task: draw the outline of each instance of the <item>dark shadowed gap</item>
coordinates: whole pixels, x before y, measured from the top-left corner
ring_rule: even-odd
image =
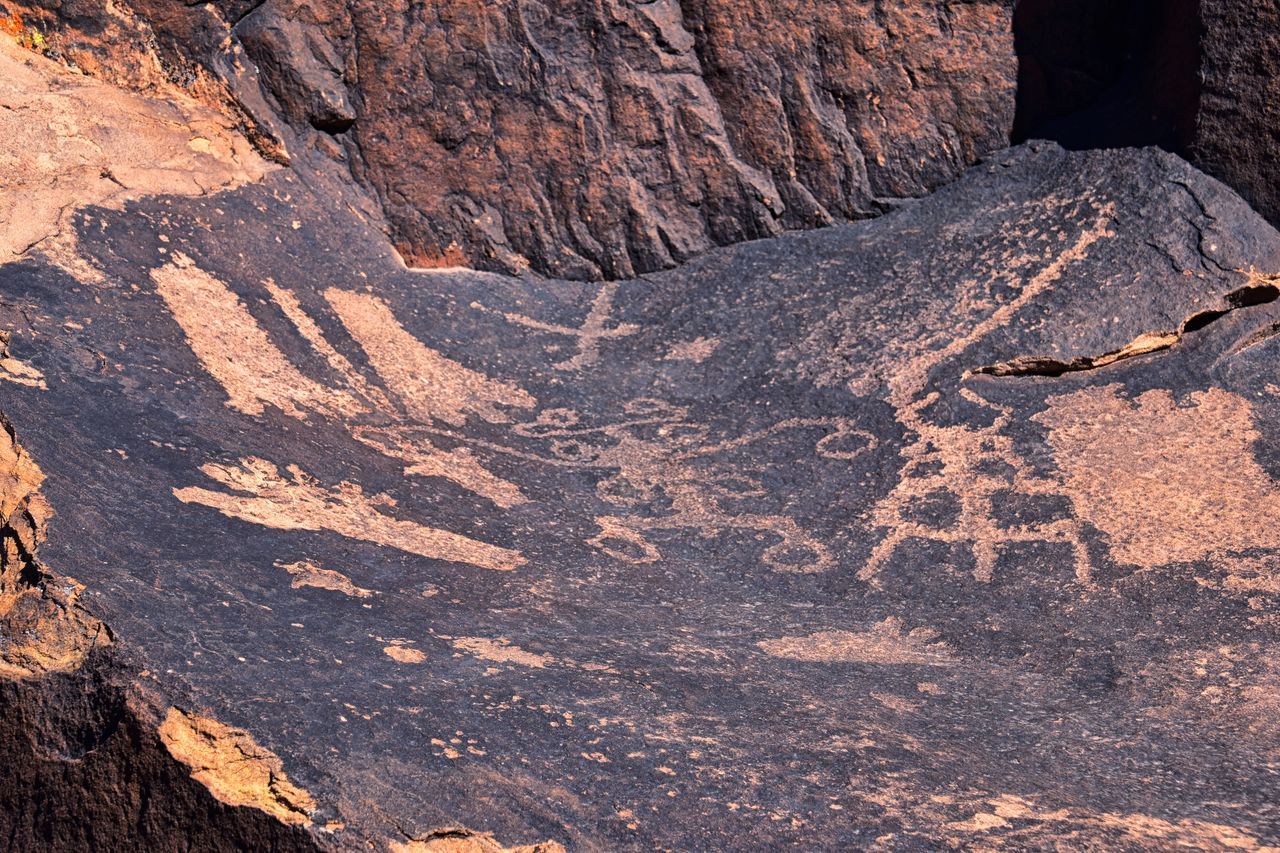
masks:
[[[1019,60],[1017,109],[1012,137],[1015,144],[1031,138],[1051,139],[1072,150],[1157,145],[1174,152],[1185,152],[1193,140],[1199,100],[1200,32],[1199,0],[1018,0],[1014,16],[1015,47]]]

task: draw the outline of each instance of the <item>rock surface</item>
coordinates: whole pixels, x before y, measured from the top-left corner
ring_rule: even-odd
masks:
[[[1222,0],[1200,0],[1203,31],[1207,34],[1202,43],[1202,89],[1196,136],[1189,156],[1204,169],[1232,186],[1271,222],[1280,224],[1280,182],[1274,165],[1280,157],[1280,21],[1280,7],[1266,0],[1227,3]]]
[[[89,277],[35,256],[0,267],[0,325],[11,330],[9,373],[42,381],[5,384],[3,408],[47,478],[41,490],[54,509],[40,563],[85,585],[79,602],[112,630],[110,670],[144,732],[227,808],[279,817],[279,845],[426,850],[447,843],[560,843],[570,848],[937,847],[1261,848],[1278,843],[1276,706],[1280,543],[1271,520],[1280,504],[1280,390],[1274,377],[1280,236],[1231,192],[1171,155],[1150,150],[1076,153],[1039,143],[999,154],[938,193],[879,218],[717,250],[671,272],[607,284],[405,270],[378,232],[325,187],[284,171],[210,198],[157,197],[71,216]],[[74,751],[39,750],[33,766],[50,775],[74,773]]]
[[[0,135],[5,141],[0,154],[0,264],[15,258],[58,233],[61,218],[76,206],[87,204],[121,205],[126,198],[162,193],[200,195],[261,178],[268,166],[224,117],[170,87],[159,97],[144,98],[87,77],[70,75],[53,62],[0,37]]]
[[[1013,119],[1015,71],[1010,0],[914,3],[708,0],[539,4],[454,0],[433,4],[352,0],[276,0],[176,4],[168,0],[131,0],[106,10],[71,0],[6,0],[46,31],[54,52],[117,81],[173,79],[212,99],[232,100],[268,150],[283,160],[287,150],[316,148],[345,163],[382,205],[393,239],[411,266],[461,265],[586,279],[621,278],[669,267],[713,246],[876,214],[899,197],[918,196],[951,179],[980,156],[1006,146]]]

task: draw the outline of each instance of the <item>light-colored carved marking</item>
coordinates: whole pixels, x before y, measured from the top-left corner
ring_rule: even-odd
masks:
[[[303,375],[271,341],[240,299],[222,282],[194,265],[191,259],[180,253],[174,253],[173,262],[150,272],[158,291],[186,335],[189,345],[204,367],[222,386],[228,397],[227,405],[243,413],[256,416],[262,413],[265,405],[273,405],[289,416],[301,419],[310,411],[336,417],[353,415],[364,409],[353,397],[325,387]]]
[[[464,447],[448,450],[437,448],[425,435],[421,428],[410,426],[389,428],[357,427],[351,432],[357,440],[373,448],[383,455],[409,463],[404,472],[406,476],[440,477],[455,483],[472,492],[487,498],[500,507],[506,509],[528,501],[517,485],[493,474],[484,467],[469,448]]]
[[[610,328],[607,324],[618,287],[617,283],[606,283],[597,294],[581,326],[571,327],[542,322],[520,314],[509,312],[497,312],[510,322],[540,331],[574,338],[577,342],[578,352],[571,358],[553,365],[557,370],[577,370],[595,363],[598,359],[600,344],[605,340],[632,335],[641,329],[638,325],[622,323]],[[485,311],[493,310],[479,303],[473,303],[473,307]]]
[[[1121,562],[1148,568],[1255,548],[1280,548],[1280,489],[1254,457],[1253,446],[1261,437],[1254,424],[1250,402],[1236,394],[1216,388],[1190,394],[1179,404],[1168,390],[1151,390],[1130,401],[1120,396],[1120,385],[1107,385],[1049,398],[1047,410],[1032,418],[1050,428],[1049,439],[1068,494],[1077,513],[1107,535],[1113,557]]]
[[[262,282],[276,304],[298,331],[343,379],[375,409],[388,413],[394,412],[394,407],[384,393],[365,379],[345,356],[341,355],[328,341],[319,327],[303,308],[293,293],[281,287],[270,278]]]
[[[895,407],[897,420],[914,436],[902,451],[905,460],[894,489],[872,509],[872,522],[887,530],[858,577],[872,582],[900,544],[912,538],[969,545],[975,558],[974,578],[990,582],[1002,545],[1020,542],[1063,542],[1072,547],[1076,580],[1087,584],[1093,567],[1077,520],[1063,519],[1006,528],[998,527],[993,518],[993,501],[999,492],[1011,490],[1030,495],[1057,494],[1057,483],[1035,473],[1013,448],[1012,440],[1003,433],[1013,414],[962,387],[960,393],[971,402],[997,412],[990,426],[940,425],[931,421],[925,412],[938,398],[938,392],[927,393],[932,371],[1010,321],[1033,300],[1052,287],[1070,265],[1086,257],[1090,248],[1101,239],[1115,235],[1107,226],[1114,215],[1114,204],[1105,205],[1071,246],[1024,284],[1016,297],[1002,305],[943,346],[906,358],[900,370],[889,379],[888,401]],[[957,518],[944,529],[916,522],[908,515],[912,504],[939,490],[952,494],[960,506]],[[991,462],[1007,466],[1008,473],[992,473]]]
[[[1078,836],[1078,827],[1105,832],[1109,838],[1119,833],[1120,840],[1139,845],[1143,849],[1241,850],[1256,853],[1280,853],[1280,848],[1265,844],[1256,837],[1235,827],[1198,819],[1168,819],[1140,813],[1090,812],[1067,809],[1048,810],[1029,799],[1010,794],[984,798],[976,804],[981,809],[968,819],[947,824],[945,828],[965,835],[999,833],[998,839],[1011,846],[1020,846],[1019,841],[1039,848],[1045,838],[1076,839],[1078,847],[1094,846]]]
[[[328,490],[294,465],[287,466],[287,477],[272,463],[256,457],[246,457],[235,467],[209,463],[200,468],[205,474],[230,489],[230,493],[195,487],[173,489],[180,501],[208,506],[235,518],[278,529],[293,530],[329,530],[341,535],[398,549],[425,557],[464,563],[495,570],[510,571],[526,562],[518,552],[488,544],[457,534],[384,515],[377,508],[395,503],[385,495],[367,496],[356,483],[344,482]]]
[[[427,424],[436,419],[461,427],[472,413],[492,423],[507,423],[510,419],[500,407],[531,408],[537,404],[535,398],[515,385],[495,380],[462,365],[427,347],[400,325],[386,303],[372,295],[331,288],[324,295],[352,336],[358,341],[375,369],[389,388],[398,395],[413,417]]]
[[[397,645],[388,645],[383,648],[383,653],[399,663],[414,664],[424,663],[427,659],[426,654],[417,649],[409,647]]]
[[[664,360],[675,361],[691,361],[697,363],[703,362],[713,354],[720,345],[720,340],[715,338],[700,337],[690,341],[675,343],[669,348]]]
[[[0,379],[29,387],[33,387],[42,390],[49,390],[41,371],[26,363],[11,357],[0,358]]]
[[[490,473],[467,447],[448,451],[439,449],[421,435],[421,430],[410,425],[380,429],[361,426],[352,427],[353,437],[383,454],[409,463],[404,472],[406,476],[420,475],[442,477],[491,500],[500,507],[507,508],[527,501],[515,485]],[[303,336],[371,407],[392,416],[396,415],[396,408],[381,390],[367,381],[347,358],[337,352],[324,336],[322,331],[305,311],[293,294],[268,279],[264,284],[281,310]]]
[[[321,568],[306,560],[286,564],[275,564],[293,576],[291,588],[312,587],[339,592],[350,597],[366,598],[374,595],[374,591],[354,585],[348,577],[337,571]]]
[[[543,668],[555,662],[553,658],[524,650],[512,644],[504,638],[495,638],[466,637],[453,640],[452,644],[455,648],[482,659],[499,663],[513,663],[533,668]]]
[[[565,848],[557,842],[547,841],[535,844],[509,847],[499,843],[493,835],[460,828],[434,830],[420,838],[407,841],[391,841],[390,846],[392,853],[565,853]]]
[[[874,446],[874,437],[857,438],[846,418],[790,419],[718,444],[707,442],[707,427],[689,422],[687,410],[653,399],[636,399],[624,404],[624,418],[595,426],[582,424],[577,413],[562,409],[545,410],[535,422],[515,425],[518,435],[550,441],[550,456],[532,458],[561,467],[615,470],[596,486],[601,499],[624,510],[663,495],[671,506],[661,515],[619,514],[596,517],[600,532],[587,542],[615,559],[638,565],[659,561],[663,555],[645,536],[646,530],[693,528],[708,537],[729,530],[753,532],[777,539],[763,550],[761,559],[775,571],[804,573],[821,572],[835,564],[827,545],[808,534],[790,516],[733,511],[730,502],[764,495],[759,483],[734,471],[713,474],[693,462],[793,429],[822,429],[827,434],[818,442],[837,436],[842,440],[819,451],[822,455],[838,454],[835,458],[851,458]],[[852,438],[858,446],[846,444]]]
[[[227,392],[229,406],[250,415],[262,414],[267,403],[300,420],[312,411],[343,417],[353,437],[383,454],[407,462],[405,474],[444,477],[507,508],[527,500],[516,486],[488,472],[467,447],[443,451],[423,437],[422,424],[403,423],[379,429],[350,423],[351,418],[375,410],[402,421],[397,407],[324,338],[324,334],[293,294],[269,280],[264,283],[273,300],[297,331],[345,382],[353,394],[327,388],[304,375],[290,363],[231,290],[179,252],[172,263],[152,272],[158,291],[187,335],[189,344],[205,368]],[[402,396],[412,416],[429,422],[433,415],[459,426],[472,411],[493,422],[507,419],[497,406],[533,406],[537,401],[519,389],[487,378],[426,348],[397,324],[386,305],[374,297],[330,289],[325,296],[392,389]],[[239,497],[196,488],[175,491],[179,498],[197,500],[244,519],[290,529],[325,529],[431,556],[509,570],[520,563],[518,555],[459,536],[374,514],[365,519],[374,525],[362,532],[358,517],[373,506],[352,506],[351,501],[361,497],[358,486],[346,483],[333,498],[303,479],[290,483],[276,473],[271,483],[258,483],[257,497]]]
[[[903,622],[895,617],[889,617],[866,631],[856,632],[834,630],[824,631],[801,637],[787,637],[759,642],[758,646],[770,656],[806,662],[853,663],[883,665],[918,665],[949,666],[955,662],[950,651],[943,643],[936,642],[937,632],[927,628],[917,628],[908,632],[903,630]]]
[[[192,778],[204,785],[216,799],[229,805],[255,807],[290,825],[309,825],[316,803],[309,793],[291,783],[283,771],[282,762],[277,756],[257,743],[248,732],[171,707],[157,733],[173,757],[190,768]]]

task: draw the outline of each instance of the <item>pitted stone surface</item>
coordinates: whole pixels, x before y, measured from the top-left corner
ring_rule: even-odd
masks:
[[[34,258],[0,268],[9,355],[44,381],[4,383],[3,408],[41,469],[54,515],[42,559],[85,585],[82,603],[110,626],[133,679],[164,704],[206,716],[287,778],[274,790],[290,815],[301,809],[319,845],[425,844],[439,828],[462,825],[512,844],[552,840],[573,848],[1044,846],[1256,848],[1277,843],[1275,691],[1280,554],[1272,520],[1280,468],[1280,383],[1274,370],[1280,237],[1231,192],[1170,155],[1152,151],[1075,154],[1036,144],[993,157],[938,194],[875,220],[745,244],[644,279],[602,284],[405,269],[371,226],[288,172],[209,198],[159,197],[71,217],[92,277]]]

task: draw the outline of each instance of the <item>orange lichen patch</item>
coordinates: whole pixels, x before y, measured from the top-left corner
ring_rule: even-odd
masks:
[[[404,470],[405,476],[439,477],[453,482],[474,493],[487,498],[500,508],[508,508],[524,503],[528,500],[516,484],[501,478],[486,469],[469,448],[463,447],[447,450],[436,447],[417,426],[383,428],[357,427],[351,432],[355,438],[386,456],[399,459],[409,464]]]
[[[504,423],[510,420],[501,407],[531,408],[537,404],[535,398],[515,385],[495,380],[462,365],[426,346],[401,326],[385,302],[372,295],[331,288],[324,294],[352,336],[362,347],[374,368],[389,388],[399,396],[411,415],[425,424],[438,420],[461,427],[471,413],[493,423]]]
[[[303,375],[274,344],[243,303],[226,284],[195,266],[191,259],[176,252],[171,263],[150,272],[158,292],[183,330],[190,346],[205,368],[222,386],[228,397],[227,406],[249,415],[259,415],[269,403],[294,418],[302,418],[312,411],[333,416],[351,415],[364,409],[352,396],[325,387]]]
[[[555,662],[554,658],[527,651],[512,644],[504,638],[494,638],[464,637],[453,640],[452,645],[458,649],[479,658],[493,662],[512,663],[534,668],[543,668]]]
[[[0,17],[0,33],[15,37],[19,37],[25,33],[26,29],[25,25],[20,17],[15,13],[6,16]]]
[[[939,394],[929,391],[932,372],[996,330],[1010,323],[1021,310],[1058,281],[1070,265],[1086,257],[1095,243],[1114,234],[1108,224],[1115,213],[1113,204],[1094,210],[1094,218],[1069,247],[1022,285],[1018,295],[975,322],[945,344],[905,358],[889,381],[888,401],[894,406],[898,422],[915,437],[902,451],[906,460],[894,489],[872,509],[873,522],[888,531],[858,575],[861,580],[873,581],[901,543],[913,538],[968,544],[974,553],[974,578],[985,583],[992,579],[1001,546],[1019,542],[1063,542],[1073,549],[1076,579],[1088,583],[1093,568],[1079,526],[1073,519],[1057,520],[1004,529],[995,522],[993,508],[995,496],[1011,488],[1024,494],[1053,494],[1056,484],[1036,473],[1013,449],[1012,439],[1002,433],[1012,414],[962,387],[961,394],[967,400],[997,413],[989,427],[935,424],[926,413]],[[937,490],[953,494],[960,508],[956,518],[944,529],[913,521],[910,508]],[[985,466],[993,461],[1005,464],[1013,471],[1011,477],[992,475]]]
[[[838,631],[823,631],[801,637],[785,637],[761,642],[757,644],[765,653],[775,657],[807,662],[852,663],[883,665],[919,665],[948,666],[954,663],[954,658],[946,645],[935,641],[938,632],[927,628],[917,628],[908,632],[903,630],[903,622],[895,617],[890,617],[862,632]]]
[[[311,825],[310,815],[317,806],[309,793],[291,783],[283,771],[283,764],[276,755],[259,745],[248,732],[230,727],[211,719],[171,707],[157,733],[173,757],[190,768],[192,778],[200,782],[219,800],[230,805],[257,808],[290,825]]]
[[[557,842],[547,841],[530,845],[506,846],[497,841],[493,835],[461,828],[436,830],[419,839],[390,842],[392,853],[565,853],[565,848]]]
[[[427,658],[426,654],[419,650],[414,648],[397,645],[388,645],[383,648],[384,654],[400,663],[415,664],[419,664],[425,662]]]
[[[425,557],[472,564],[486,569],[511,571],[526,562],[518,552],[406,520],[394,519],[377,508],[395,503],[384,495],[366,495],[357,483],[345,482],[328,489],[294,465],[287,466],[286,474],[271,462],[255,457],[245,457],[237,468],[211,463],[200,467],[205,474],[232,490],[233,494],[196,487],[173,489],[180,501],[213,507],[227,515],[261,525],[286,530],[329,530],[344,536],[394,548]]]
[[[294,563],[277,565],[293,576],[291,584],[292,588],[314,587],[339,592],[351,597],[366,598],[374,595],[374,591],[354,585],[349,578],[337,571],[321,568],[304,559]]]
[[[1131,400],[1120,397],[1120,385],[1107,385],[1049,398],[1047,409],[1032,419],[1049,427],[1049,439],[1068,494],[1078,515],[1106,533],[1114,558],[1122,562],[1148,568],[1255,548],[1280,548],[1280,528],[1273,522],[1280,512],[1280,489],[1254,458],[1253,445],[1260,439],[1248,400],[1217,387],[1190,394],[1179,403],[1167,389],[1151,390]]]

